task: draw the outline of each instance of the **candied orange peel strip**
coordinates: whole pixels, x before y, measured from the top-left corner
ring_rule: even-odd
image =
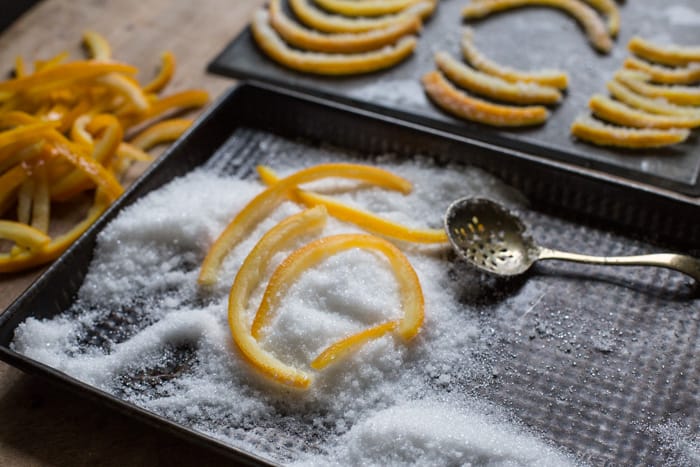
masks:
[[[396,13],[404,10],[424,0],[322,0],[315,0],[315,2],[325,10],[343,15],[352,17],[357,16],[379,16]]]
[[[351,18],[343,16],[326,14],[312,6],[308,0],[289,0],[289,4],[296,17],[309,27],[322,32],[331,33],[356,33],[388,27],[411,17],[420,17],[425,18],[431,15],[436,6],[436,0],[423,1],[396,14],[377,18]]]
[[[460,62],[445,52],[436,52],[435,61],[439,70],[448,78],[459,86],[477,94],[497,100],[519,104],[554,104],[561,101],[561,94],[556,88],[543,86],[535,83],[511,83],[500,78],[473,69]]]
[[[614,38],[618,35],[620,27],[620,17],[619,8],[615,1],[616,0],[584,0],[595,9],[602,13],[607,19],[607,26],[609,34]]]
[[[461,42],[461,49],[465,60],[475,68],[493,76],[495,76],[512,83],[524,82],[525,83],[536,83],[543,86],[550,86],[562,90],[568,88],[568,75],[564,72],[556,70],[522,71],[507,67],[492,61],[480,52],[474,44],[472,28],[465,28]]]
[[[696,107],[675,105],[661,98],[649,98],[634,92],[618,81],[612,80],[607,83],[607,89],[614,98],[628,105],[652,114],[667,115],[687,117],[700,117],[700,109]]]
[[[139,134],[131,141],[131,145],[142,150],[147,150],[160,144],[166,142],[176,141],[192,124],[192,120],[186,119],[169,119],[155,124]]]
[[[419,243],[447,243],[447,236],[443,229],[419,229],[407,227],[398,223],[384,219],[369,212],[345,204],[330,197],[299,189],[295,189],[293,193],[293,199],[302,203],[309,207],[323,205],[331,216],[343,221],[352,223],[372,233],[403,241]],[[271,168],[264,166],[258,166],[257,171],[262,181],[268,185],[273,185],[279,181],[279,177]]]
[[[212,285],[216,282],[218,271],[226,255],[247,233],[269,213],[287,196],[289,191],[302,184],[325,178],[338,177],[363,181],[388,189],[406,193],[411,191],[411,183],[407,180],[383,169],[365,165],[344,163],[329,163],[316,165],[299,171],[282,179],[256,196],[240,211],[219,236],[209,250],[202,264],[198,280],[199,284],[206,286]]]
[[[700,116],[693,117],[681,116],[655,115],[632,108],[623,103],[613,100],[600,94],[596,94],[589,99],[589,106],[594,115],[609,122],[625,126],[639,128],[655,128],[660,129],[683,128],[694,128],[700,126]]]
[[[680,68],[671,68],[652,64],[634,57],[630,57],[625,60],[623,65],[625,69],[640,71],[648,75],[653,82],[665,84],[691,84],[700,81],[700,63],[696,63]]]
[[[665,46],[656,44],[646,40],[638,36],[634,36],[628,43],[628,48],[632,53],[641,58],[651,62],[663,65],[676,66],[684,66],[694,62],[700,62],[700,47],[696,46],[687,46],[669,45]]]
[[[512,127],[536,125],[542,124],[547,120],[549,113],[545,107],[537,106],[519,107],[495,104],[467,95],[454,87],[444,78],[440,72],[434,71],[423,76],[422,80],[423,86],[427,94],[438,106],[457,117],[485,124],[502,127]]]
[[[649,76],[641,72],[636,72],[625,70],[620,70],[614,75],[615,79],[634,91],[647,97],[662,98],[673,103],[683,105],[700,105],[700,88],[689,86],[679,86],[657,85],[648,83]]]
[[[176,68],[176,59],[174,54],[169,51],[164,51],[161,56],[161,66],[158,75],[153,80],[143,87],[143,91],[146,93],[156,93],[161,91],[171,80]]]
[[[281,7],[280,0],[271,0],[269,7],[270,21],[271,25],[284,41],[302,50],[330,53],[352,53],[365,52],[383,47],[394,43],[404,36],[418,32],[421,27],[420,18],[408,16],[386,27],[358,33],[348,33],[326,34],[307,29],[297,24],[286,16]]]
[[[96,60],[110,60],[112,54],[110,45],[105,37],[94,31],[88,30],[83,32],[83,41],[88,51],[90,57]]]
[[[270,323],[272,310],[277,307],[285,292],[304,270],[311,268],[323,260],[340,252],[357,248],[379,251],[389,262],[400,289],[399,293],[403,317],[396,328],[396,332],[403,338],[409,340],[416,336],[424,320],[424,300],[418,276],[405,255],[395,246],[389,242],[376,236],[365,234],[341,234],[318,239],[293,252],[275,269],[269,281],[251,328],[251,333],[254,338],[259,338],[262,329]]]
[[[289,48],[268,23],[268,13],[264,10],[258,10],[255,15],[251,26],[254,39],[264,53],[278,63],[298,71],[324,75],[346,75],[366,73],[388,68],[395,65],[408,57],[414,50],[417,42],[415,37],[409,36],[400,39],[395,45],[368,52],[352,54],[328,54],[316,52],[302,52]]]
[[[330,345],[317,356],[310,364],[311,368],[317,370],[321,370],[333,363],[346,357],[352,352],[371,340],[377,339],[396,329],[400,322],[398,321],[389,321],[372,327],[346,337]]]
[[[598,145],[636,149],[641,148],[657,148],[680,143],[686,140],[690,133],[688,129],[671,129],[667,130],[655,129],[640,129],[624,128],[608,125],[588,117],[580,117],[574,121],[571,127],[572,134],[582,140]]]
[[[267,265],[275,253],[287,247],[300,236],[320,231],[324,226],[327,216],[324,207],[316,207],[289,217],[272,228],[261,238],[241,265],[230,291],[228,305],[228,320],[233,339],[239,349],[248,361],[265,375],[283,384],[299,388],[306,388],[310,385],[312,378],[308,373],[285,364],[263,348],[251,334],[245,313],[252,292],[262,279]]]
[[[50,242],[50,237],[40,230],[24,223],[4,220],[0,220],[0,239],[10,240],[17,244],[28,248],[32,250],[38,250]]]
[[[606,26],[596,12],[589,6],[577,0],[479,0],[470,2],[462,11],[463,17],[470,19],[479,19],[501,11],[528,6],[543,6],[558,9],[567,13],[579,22],[585,31],[590,42],[600,52],[607,53],[612,49],[613,43]]]

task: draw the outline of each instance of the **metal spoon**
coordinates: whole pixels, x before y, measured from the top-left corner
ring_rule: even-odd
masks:
[[[549,259],[562,260],[591,264],[629,266],[656,266],[676,270],[695,278],[696,284],[700,284],[700,260],[686,255],[674,254],[650,254],[646,255],[601,257],[565,252],[538,246],[526,232],[526,228],[519,218],[501,205],[491,200],[482,198],[462,198],[452,203],[447,210],[444,223],[449,240],[458,255],[475,267],[497,275],[510,276],[521,274],[528,270],[536,261]]]

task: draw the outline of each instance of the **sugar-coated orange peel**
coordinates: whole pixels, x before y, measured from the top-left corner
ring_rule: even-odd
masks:
[[[635,35],[628,43],[628,49],[634,54],[641,58],[651,62],[663,65],[678,66],[684,66],[694,62],[700,62],[700,47],[696,46],[684,46],[672,45],[664,46],[653,43]]]
[[[618,35],[620,27],[620,17],[619,8],[615,1],[616,0],[584,0],[595,9],[602,13],[607,19],[607,26],[609,34],[614,38]]]
[[[134,77],[138,70],[133,66],[113,60],[109,42],[96,32],[86,31],[82,38],[89,60],[66,61],[68,54],[64,52],[45,60],[35,60],[33,73],[28,70],[22,57],[15,58],[15,78],[0,82],[0,217],[16,212],[16,219],[31,229],[42,232],[51,240],[39,248],[29,247],[18,240],[9,253],[0,253],[0,272],[15,272],[54,260],[124,191],[118,179],[133,161],[147,161],[153,158],[136,146],[125,143],[123,137],[138,125],[142,133],[136,137],[136,143],[145,147],[176,138],[184,124],[167,121],[154,128],[149,125],[171,110],[202,106],[209,97],[201,90],[188,90],[162,98],[156,94],[170,81],[175,67],[175,57],[167,51],[163,56],[161,70],[152,82],[142,87]],[[51,202],[71,200],[78,195],[95,189],[93,204],[84,220],[60,236],[50,232]]]
[[[580,117],[574,121],[571,127],[572,134],[580,139],[597,145],[630,148],[656,148],[681,143],[687,139],[690,132],[686,129],[671,129],[665,130],[653,129],[622,128],[605,124],[589,117]]]
[[[258,242],[244,261],[237,274],[230,291],[228,305],[228,320],[233,339],[236,344],[247,360],[262,373],[283,384],[299,388],[306,388],[310,385],[312,378],[308,373],[285,364],[261,346],[251,333],[251,327],[246,318],[245,313],[252,292],[262,279],[267,265],[275,253],[287,247],[301,235],[319,232],[324,226],[327,216],[324,207],[316,207],[289,217],[268,231]]]
[[[419,243],[447,243],[447,236],[443,229],[421,229],[411,228],[395,222],[387,220],[361,209],[353,207],[329,197],[305,190],[294,189],[292,199],[302,203],[309,207],[324,205],[330,215],[342,221],[352,223],[371,233],[403,241]],[[271,168],[264,166],[258,166],[257,171],[262,181],[267,185],[273,185],[279,181],[279,177]]]
[[[632,108],[621,102],[616,101],[600,94],[596,94],[589,99],[589,106],[594,115],[608,122],[630,127],[639,128],[654,128],[661,129],[684,128],[694,128],[700,126],[700,116],[693,117],[683,116],[655,115]]]
[[[376,167],[357,164],[341,163],[329,163],[316,165],[299,171],[282,179],[259,194],[240,211],[219,236],[209,250],[202,264],[198,279],[199,285],[210,286],[216,282],[220,266],[228,252],[263,218],[270,212],[287,196],[289,191],[302,184],[329,177],[338,177],[364,181],[387,189],[394,190],[404,193],[409,193],[413,187],[409,181],[390,172]]]
[[[354,0],[315,0],[315,3],[322,7],[324,10],[351,17],[358,16],[381,16],[400,12],[424,0],[362,0],[358,1]]]
[[[484,73],[469,67],[454,58],[445,52],[436,52],[435,61],[438,68],[448,78],[459,86],[477,94],[501,101],[519,104],[555,104],[561,100],[561,93],[555,88],[534,83],[512,83],[495,76]]]
[[[652,64],[634,57],[628,57],[625,61],[623,65],[625,69],[640,71],[648,75],[653,82],[665,84],[692,84],[700,81],[700,62],[679,68],[671,68]]]
[[[386,27],[358,33],[346,33],[326,34],[307,29],[299,25],[286,16],[281,7],[280,0],[271,0],[269,6],[270,24],[283,40],[291,45],[303,50],[330,53],[352,53],[365,52],[378,49],[394,43],[404,36],[418,32],[421,27],[421,19],[417,16],[408,16]]]
[[[498,127],[513,127],[537,125],[544,123],[550,114],[544,106],[535,106],[519,107],[495,104],[468,95],[457,89],[446,80],[439,71],[434,71],[423,76],[422,80],[423,86],[427,94],[439,107],[460,118]]]
[[[700,105],[700,88],[691,86],[680,86],[658,85],[648,83],[649,76],[644,73],[625,70],[620,70],[615,75],[615,79],[622,83],[634,91],[645,96],[655,98],[662,98],[670,102],[681,105]]]
[[[558,9],[567,13],[579,22],[585,31],[590,42],[600,52],[607,53],[612,49],[613,43],[607,28],[595,10],[578,0],[477,0],[469,3],[462,11],[463,17],[470,19],[480,19],[495,13],[511,9],[530,6],[543,6]]]
[[[607,89],[614,98],[626,104],[649,113],[663,115],[667,115],[694,118],[700,118],[700,108],[688,106],[681,106],[673,104],[661,98],[652,98],[646,97],[631,90],[621,83],[616,80],[612,80],[607,83]]]
[[[330,54],[315,52],[304,52],[289,48],[269,24],[269,16],[266,10],[261,9],[257,11],[251,24],[252,33],[256,42],[265,54],[275,61],[287,67],[302,72],[325,75],[347,75],[367,73],[391,67],[407,58],[413,51],[417,43],[416,38],[412,36],[403,37],[395,45],[368,52],[351,54]]]
[[[417,334],[424,320],[424,300],[417,274],[404,254],[395,246],[389,242],[376,236],[364,234],[341,234],[318,239],[295,251],[282,262],[273,273],[269,281],[251,328],[251,333],[254,338],[259,338],[262,329],[270,323],[272,310],[277,307],[283,295],[288,288],[303,272],[329,257],[344,251],[357,248],[374,250],[383,254],[389,262],[399,285],[401,305],[403,312],[403,317],[396,328],[396,332],[404,339],[409,340]]]
[[[411,17],[428,17],[436,7],[436,0],[426,0],[395,14],[377,18],[367,18],[359,17],[353,18],[337,15],[330,15],[319,10],[311,5],[308,0],[289,0],[289,4],[296,17],[308,26],[319,31],[329,33],[356,33],[388,27]]]
[[[521,71],[497,63],[489,59],[481,53],[474,43],[473,36],[473,31],[469,28],[465,28],[461,42],[461,49],[465,60],[475,68],[493,76],[495,76],[512,83],[536,83],[543,86],[550,86],[562,90],[568,88],[568,76],[565,72],[557,70]]]
[[[333,363],[344,358],[367,342],[371,340],[377,339],[396,329],[400,322],[398,321],[389,321],[377,325],[346,337],[332,344],[325,349],[310,363],[311,368],[317,370],[321,370]]]

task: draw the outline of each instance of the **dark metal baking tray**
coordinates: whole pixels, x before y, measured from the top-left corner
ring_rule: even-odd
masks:
[[[700,332],[700,303],[682,276],[663,270],[633,268],[621,271],[588,267],[542,266],[529,276],[505,282],[478,275],[454,263],[460,297],[481,322],[482,344],[471,351],[473,360],[484,360],[488,372],[458,373],[446,390],[462,391],[506,407],[515,416],[553,442],[595,465],[607,462],[629,465],[672,463],[682,458],[665,439],[646,428],[671,423],[693,429],[700,423],[700,354],[697,350]],[[89,266],[97,234],[126,206],[172,179],[206,163],[243,177],[251,173],[253,165],[262,161],[260,130],[301,141],[306,145],[329,144],[365,157],[390,152],[406,158],[418,153],[435,157],[438,163],[450,161],[478,166],[494,173],[524,193],[532,205],[523,212],[536,238],[545,244],[607,254],[635,254],[653,247],[618,232],[627,232],[654,242],[671,242],[697,252],[700,245],[697,206],[672,193],[645,190],[624,181],[511,151],[503,151],[481,142],[309,96],[264,85],[246,84],[227,92],[158,162],[0,317],[0,358],[19,368],[44,377],[112,407],[121,412],[225,454],[246,465],[264,461],[260,453],[246,452],[109,395],[9,349],[16,327],[28,317],[49,318],[69,308]],[[285,151],[302,159],[313,153],[290,141]],[[607,231],[560,219],[547,213],[565,214],[582,222],[604,225]]]
[[[500,130],[455,119],[432,105],[422,91],[419,80],[423,74],[435,68],[433,57],[434,51],[445,50],[458,57],[462,23],[459,12],[466,2],[458,0],[443,0],[434,15],[426,24],[414,56],[390,70],[352,78],[328,78],[299,73],[279,66],[259,51],[247,29],[222,51],[209,66],[209,71],[233,77],[260,80],[348,103],[513,149],[600,170],[634,180],[696,196],[700,195],[700,141],[695,131],[685,144],[659,150],[631,151],[601,148],[576,141],[569,135],[569,127],[576,116],[586,112],[588,98],[595,93],[605,93],[605,84],[621,65],[628,52],[625,46],[631,36],[637,35],[661,42],[696,44],[700,41],[697,22],[698,6],[696,0],[643,0],[619,3],[622,19],[621,33],[611,54],[604,56],[595,52],[574,20],[558,11],[545,8],[531,8],[503,13],[469,25],[474,28],[477,45],[488,56],[498,61],[526,69],[541,68],[560,68],[569,72],[571,79],[569,92],[543,127],[518,130]]]

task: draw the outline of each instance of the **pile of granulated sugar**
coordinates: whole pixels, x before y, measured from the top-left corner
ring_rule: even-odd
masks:
[[[407,464],[562,465],[572,461],[502,419],[495,421],[473,408],[466,389],[491,376],[483,355],[476,316],[458,302],[459,286],[450,276],[450,255],[445,247],[400,245],[417,271],[425,295],[425,323],[419,335],[408,344],[390,334],[368,344],[351,356],[318,373],[308,391],[293,390],[269,381],[243,360],[230,336],[227,320],[227,295],[237,269],[262,233],[301,208],[288,201],[282,204],[227,256],[218,285],[204,293],[195,286],[199,265],[211,243],[245,203],[264,188],[257,180],[241,180],[199,170],[168,184],[123,211],[99,236],[92,264],[74,306],[56,318],[44,321],[29,319],[16,329],[14,349],[79,379],[169,419],[276,462],[363,464]],[[362,250],[344,252],[305,272],[286,294],[261,343],[282,360],[310,371],[308,363],[331,342],[376,323],[400,316],[398,288],[384,258]],[[439,169],[420,159],[401,163],[381,158],[381,164],[414,182],[414,192],[407,196],[365,186],[350,191],[347,183],[318,183],[316,188],[386,217],[418,226],[440,227],[443,211],[454,198],[475,192],[500,198],[512,197],[508,189],[478,170],[461,168]],[[329,218],[323,236],[358,230],[354,227]],[[248,312],[251,320],[264,290],[266,280],[254,291]],[[282,154],[273,165],[282,175],[295,168]],[[444,402],[447,386],[454,388],[457,381],[466,390],[450,392],[450,403]],[[290,252],[276,254],[267,274]],[[294,248],[312,239],[303,237]]]

